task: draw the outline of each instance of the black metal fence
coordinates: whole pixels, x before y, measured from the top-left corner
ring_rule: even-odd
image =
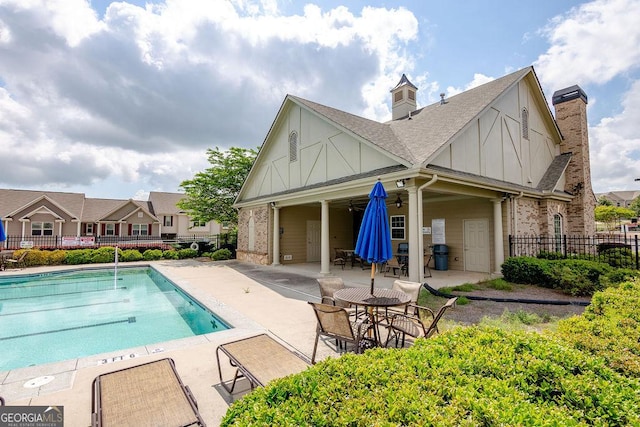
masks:
[[[214,250],[224,247],[233,248],[237,245],[237,233],[226,233],[213,235],[195,235],[161,236],[142,235],[126,236],[80,236],[7,236],[6,249],[13,250],[24,248],[55,249],[95,248],[105,246],[117,246],[123,248],[154,248],[169,249],[173,247],[189,248],[188,247],[198,248],[200,253],[203,249]],[[5,249],[3,241],[0,246]]]
[[[631,236],[614,234],[602,234],[604,235],[588,236],[509,236],[509,253],[510,257],[521,256],[542,256],[548,258],[579,258],[606,262],[614,266],[640,269],[639,248],[639,241],[637,233]]]

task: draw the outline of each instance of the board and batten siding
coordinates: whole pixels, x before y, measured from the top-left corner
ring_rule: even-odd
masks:
[[[552,160],[560,154],[559,141],[555,141],[553,137],[554,131],[543,118],[542,106],[538,105],[527,82],[523,81],[509,91],[480,116],[466,127],[436,158],[432,163],[436,165],[534,188],[542,178]],[[524,107],[528,112],[529,139],[522,138],[522,111]]]

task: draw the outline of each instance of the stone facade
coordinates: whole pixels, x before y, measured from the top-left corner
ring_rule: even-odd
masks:
[[[566,234],[573,235],[595,235],[595,223],[594,210],[597,202],[592,189],[590,169],[587,112],[587,96],[577,85],[554,93],[553,100],[556,113],[556,121],[563,137],[561,148],[561,153],[573,153],[565,174],[566,178],[564,190],[575,196],[567,208],[567,221]]]
[[[240,209],[238,215],[238,247],[236,253],[236,257],[238,260],[267,266],[270,262],[269,258],[270,232],[270,210],[267,206],[249,209]],[[250,225],[252,221],[254,225]],[[252,249],[249,245],[253,245]]]
[[[540,202],[540,228],[539,235],[546,236],[555,236],[554,223],[554,217],[559,214],[562,219],[562,234],[567,234],[566,231],[568,224],[568,211],[569,205],[563,202],[547,199]]]
[[[540,208],[537,200],[525,198],[517,198],[514,199],[516,214],[516,222],[514,232],[517,235],[531,236],[540,234],[540,216]]]

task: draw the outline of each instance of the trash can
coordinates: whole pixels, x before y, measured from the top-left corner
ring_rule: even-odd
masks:
[[[435,270],[443,271],[448,269],[448,245],[438,244],[433,246],[433,252],[434,258]]]

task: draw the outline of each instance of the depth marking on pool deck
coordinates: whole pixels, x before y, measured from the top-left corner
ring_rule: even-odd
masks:
[[[103,302],[90,304],[78,305],[62,307],[45,309],[25,311],[18,312],[12,313],[8,313],[0,314],[0,317],[7,316],[27,314],[42,312],[51,311],[55,311],[68,309],[81,308],[85,307],[102,305],[109,304],[115,304],[128,303],[131,301],[128,299],[121,300],[107,302]]]
[[[125,320],[120,320],[89,325],[80,326],[60,329],[47,331],[38,332],[27,334],[18,335],[7,337],[0,337],[0,341],[31,336],[61,332],[80,329],[87,328],[97,327],[115,324],[124,323],[136,323],[136,317],[130,317]]]

